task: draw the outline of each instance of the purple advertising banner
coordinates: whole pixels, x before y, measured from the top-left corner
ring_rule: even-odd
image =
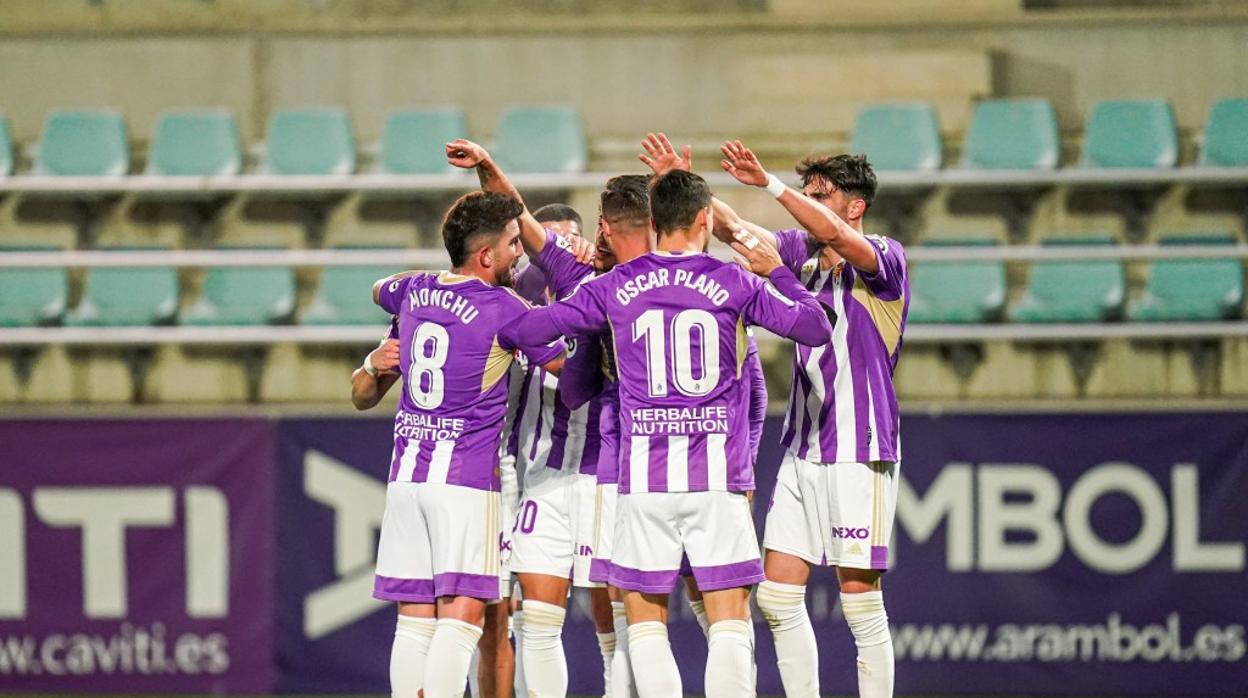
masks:
[[[267,692],[272,686],[273,503],[273,426],[266,420],[207,419],[119,420],[0,420],[0,691],[63,692]]]

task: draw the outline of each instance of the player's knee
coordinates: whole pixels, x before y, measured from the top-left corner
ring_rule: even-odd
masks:
[[[881,591],[873,591],[864,593],[842,594],[841,599],[843,614],[859,648],[884,644],[890,641],[888,620]]]
[[[767,580],[759,585],[756,595],[756,601],[765,620],[773,630],[784,630],[796,623],[800,623],[806,617],[805,594],[806,587],[802,585],[783,584]]]
[[[535,649],[541,649],[548,645],[560,644],[561,640],[561,634],[567,611],[562,607],[535,600],[525,599],[522,603],[524,614],[523,632],[526,645]]]

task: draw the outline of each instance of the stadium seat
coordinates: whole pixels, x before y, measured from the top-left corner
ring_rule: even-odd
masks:
[[[932,171],[940,168],[942,161],[942,142],[934,109],[930,104],[924,102],[870,105],[859,112],[853,128],[850,151],[855,154],[866,154],[875,170],[912,171]]]
[[[1163,100],[1140,100],[1136,101],[1102,101],[1095,106],[1085,129],[1081,164],[1085,167],[1122,168],[1171,168],[1177,163],[1178,146],[1175,122],[1170,105]]]
[[[281,267],[256,268],[223,267],[209,269],[205,277],[201,296],[182,316],[183,325],[260,325],[281,323],[290,317],[295,304],[295,277],[292,269]]]
[[[236,175],[241,171],[243,159],[238,130],[232,115],[225,110],[197,110],[162,114],[158,123],[153,138],[147,169],[148,174],[172,176],[197,176]]]
[[[404,270],[397,267],[326,267],[313,300],[302,313],[299,320],[300,324],[321,325],[345,325],[368,324],[384,325],[388,319],[387,314],[372,302],[371,291],[374,281]]]
[[[912,323],[984,323],[1000,319],[1005,305],[1007,288],[1004,262],[925,262],[913,265],[910,278],[911,290],[908,320]],[[981,238],[948,238],[925,242],[929,246],[991,246],[996,244],[996,240]]]
[[[129,147],[124,120],[120,112],[105,110],[53,112],[46,121],[39,145],[34,174],[62,176],[124,176],[129,170]]]
[[[443,147],[447,142],[467,136],[467,127],[462,111],[448,108],[437,110],[403,111],[391,113],[386,122],[380,144],[380,167],[383,172],[393,174],[439,174],[455,170],[446,160]]]
[[[1025,323],[1100,322],[1115,319],[1120,313],[1125,298],[1125,276],[1122,263],[1117,260],[1102,261],[1062,261],[1036,262],[1031,265],[1029,281],[1024,296],[1008,313],[1012,321]],[[1045,242],[1046,246],[1094,246],[1116,244],[1111,235],[1052,239]]]
[[[55,324],[60,321],[66,309],[68,290],[68,274],[66,268],[6,268],[0,270],[0,326],[13,327]],[[24,251],[56,252],[59,248],[48,246],[0,246],[0,254]]]
[[[493,155],[504,171],[520,173],[576,173],[587,170],[588,148],[578,112],[571,107],[512,107],[505,112],[498,131]]]
[[[1211,108],[1204,135],[1204,141],[1199,161],[1201,165],[1225,167],[1248,167],[1248,97],[1239,99],[1226,99],[1216,102]]]
[[[12,174],[14,168],[13,145],[7,119],[0,113],[0,176],[7,176]]]
[[[175,318],[178,308],[180,286],[176,269],[172,267],[106,267],[91,269],[87,275],[82,300],[68,315],[66,319],[68,325],[111,326],[140,326],[171,323]],[[138,248],[114,248],[119,251]]]
[[[268,127],[265,161],[263,169],[269,173],[291,175],[332,175],[349,174],[354,171],[356,152],[350,117],[345,110],[332,108],[279,111],[273,116]]]
[[[1239,259],[1163,259],[1155,262],[1150,269],[1144,294],[1129,310],[1128,315],[1131,319],[1141,321],[1211,321],[1238,318],[1244,294],[1244,268]],[[1233,245],[1237,241],[1231,234],[1218,235],[1192,235],[1170,236],[1161,239],[1160,244],[1168,246],[1195,245]]]
[[[967,134],[962,166],[974,169],[1053,169],[1058,165],[1060,146],[1057,118],[1051,104],[1046,99],[1004,99],[981,102],[977,105]]]

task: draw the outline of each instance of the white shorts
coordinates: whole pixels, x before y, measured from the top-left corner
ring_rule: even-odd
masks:
[[[438,596],[465,596],[487,600],[499,598],[501,510],[499,493],[456,485],[437,483],[390,482],[387,486],[386,501],[377,556],[374,597],[383,600],[432,604]]]
[[[542,467],[540,471],[528,474],[525,490],[512,526],[511,571],[515,574],[527,573],[547,575],[570,579],[577,588],[602,586],[589,580],[594,541],[596,492],[596,477]]]
[[[593,558],[590,566],[589,581],[606,584],[609,578],[618,511],[618,485],[614,483],[609,484],[597,484],[595,490],[594,531],[592,541]]]
[[[647,593],[670,593],[678,578],[683,554],[687,555],[698,587],[704,591],[750,586],[763,580],[764,576],[749,502],[745,494],[720,491],[670,493],[659,492],[622,494],[618,498],[618,512],[609,583],[619,588]]]
[[[781,465],[765,523],[764,548],[794,555],[814,565],[826,565],[862,569],[887,570],[889,557],[888,545],[892,535],[897,499],[899,463],[879,461],[868,463],[820,463],[807,461],[787,452]]]
[[[512,595],[512,575],[510,569],[510,561],[513,545],[511,529],[518,508],[519,498],[519,487],[514,455],[504,455],[500,457],[500,475],[501,483],[500,502],[501,510],[499,544],[500,557],[499,598],[506,599]]]

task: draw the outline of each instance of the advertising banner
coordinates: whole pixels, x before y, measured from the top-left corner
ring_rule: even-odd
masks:
[[[0,420],[0,690],[42,692],[266,692],[272,684],[273,533],[272,528],[272,427],[268,421],[223,419],[103,420]]]

